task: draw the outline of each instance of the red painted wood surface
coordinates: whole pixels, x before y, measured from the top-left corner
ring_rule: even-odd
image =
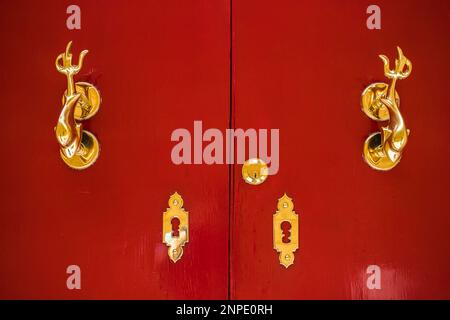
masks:
[[[199,119],[208,127],[226,128],[229,120],[229,1],[77,1],[82,13],[82,30],[69,32],[66,27],[66,8],[71,3],[63,1],[1,1],[0,37],[2,41],[0,86],[3,94],[2,107],[1,205],[0,226],[0,298],[130,298],[227,299],[228,241],[228,168],[224,166],[175,166],[170,159],[172,129],[192,127],[193,121]],[[98,137],[101,144],[100,158],[94,166],[82,172],[71,170],[61,160],[53,129],[61,109],[61,98],[66,86],[65,77],[56,71],[54,62],[69,40],[73,40],[74,62],[82,49],[90,49],[78,78],[93,81],[102,93],[102,104],[99,113],[84,125]],[[186,210],[190,212],[191,233],[183,259],[176,264],[169,262],[166,246],[161,243],[162,215],[170,195],[176,191],[183,196]],[[82,276],[82,290],[67,290],[66,285],[66,267],[72,264],[80,265]]]
[[[367,1],[279,1],[231,0],[143,1],[77,1],[82,10],[82,31],[68,31],[65,25],[67,3],[59,1],[12,1],[0,3],[0,38],[5,46],[0,50],[2,103],[2,137],[0,217],[0,298],[102,299],[106,298],[175,299],[310,299],[449,298],[450,204],[446,197],[450,186],[449,160],[448,57],[448,5],[446,1],[377,1],[382,10],[382,30],[372,31],[365,28]],[[280,172],[258,187],[245,184],[241,177],[241,165],[172,165],[170,158],[172,129],[192,127],[194,120],[202,120],[204,128],[228,128],[231,103],[231,124],[237,128],[280,128]],[[402,111],[411,134],[402,163],[386,174],[371,170],[361,159],[363,141],[377,126],[360,111],[359,100],[362,90],[372,82],[385,80],[378,54],[383,53],[393,59],[399,44],[413,64],[412,76],[398,83]],[[97,164],[81,173],[69,169],[59,157],[53,130],[59,113],[66,79],[55,70],[54,59],[72,39],[75,62],[81,49],[91,50],[77,79],[95,82],[102,95],[101,111],[84,125],[98,137],[102,150]],[[272,218],[278,199],[286,192],[293,198],[296,212],[300,215],[300,245],[294,265],[285,270],[272,247]],[[166,246],[161,243],[162,215],[169,196],[176,190],[183,196],[186,210],[190,212],[190,241],[185,247],[185,256],[176,264],[169,262]],[[366,268],[375,263],[382,269],[382,290],[366,289]],[[73,263],[82,269],[82,290],[66,289],[66,268]],[[230,31],[234,41],[230,61]],[[230,82],[234,86],[230,102]],[[235,174],[229,182],[229,169]]]
[[[373,2],[361,1],[279,1],[248,0],[233,2],[235,96],[234,121],[236,128],[280,128],[280,172],[259,186],[249,186],[240,178],[240,169],[236,169],[235,176],[231,277],[231,297],[235,299],[309,299],[316,298],[339,299],[384,299],[450,298],[450,257],[450,204],[447,197],[450,184],[448,142],[450,138],[448,77],[450,52],[448,42],[448,1],[376,1],[382,11],[382,30],[372,32],[366,28],[366,7]],[[368,167],[361,158],[363,142],[377,126],[360,111],[360,95],[367,85],[376,81],[386,81],[378,54],[387,54],[393,62],[398,44],[413,64],[413,71],[409,78],[399,82],[397,89],[402,100],[401,108],[411,135],[400,165],[388,173],[377,172]],[[277,255],[272,248],[272,216],[276,209],[277,201],[286,192],[293,198],[296,212],[300,215],[300,247],[294,265],[287,269],[279,265]],[[372,264],[380,265],[382,271],[381,290],[367,290],[366,285],[366,267]]]

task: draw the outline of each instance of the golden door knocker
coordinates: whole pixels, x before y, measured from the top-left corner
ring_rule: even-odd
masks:
[[[169,207],[163,214],[163,223],[162,240],[168,247],[168,254],[170,259],[175,263],[183,256],[183,247],[189,240],[189,229],[188,212],[185,211],[183,207],[183,199],[176,191],[168,200]]]
[[[392,80],[390,85],[383,83],[374,83],[368,86],[362,93],[361,103],[363,112],[370,118],[378,122],[389,121],[386,125],[381,127],[381,131],[372,134],[365,140],[363,151],[363,157],[369,166],[377,170],[386,171],[391,169],[397,165],[401,159],[403,150],[406,145],[410,131],[405,125],[404,120],[399,110],[400,102],[399,96],[395,89],[397,80],[401,80],[407,78],[410,74],[412,70],[412,63],[404,56],[400,47],[397,47],[398,53],[398,59],[395,60],[395,68],[390,71],[389,60],[384,54],[379,56],[384,64],[384,74],[387,78]]]
[[[273,216],[273,242],[274,248],[279,254],[279,260],[280,264],[287,268],[294,263],[294,252],[299,248],[298,231],[298,216],[293,209],[294,209],[294,205],[292,199],[285,194],[278,201],[277,207],[278,209]]]
[[[83,121],[88,119],[95,115],[99,108],[100,104],[100,95],[97,89],[91,84],[84,82],[80,82],[74,83],[73,76],[77,74],[82,67],[84,58],[89,50],[84,50],[80,53],[79,58],[78,65],[72,65],[72,57],[71,48],[72,42],[69,42],[66,47],[66,51],[57,57],[55,63],[57,71],[67,76],[67,89],[62,98],[63,106],[55,128],[55,132],[57,140],[60,146],[60,154],[64,162],[70,167],[76,169],[84,169],[92,165],[98,158],[100,148],[97,138],[91,133],[82,129],[82,124],[78,121]]]

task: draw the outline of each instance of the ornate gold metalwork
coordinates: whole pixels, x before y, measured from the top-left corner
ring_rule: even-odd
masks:
[[[392,80],[390,86],[385,83],[374,83],[368,86],[362,93],[361,103],[363,112],[370,118],[378,122],[389,121],[386,126],[382,126],[380,132],[376,132],[370,135],[365,141],[363,151],[363,157],[369,166],[377,170],[388,171],[397,165],[401,159],[404,147],[406,146],[410,130],[406,128],[404,121],[399,109],[400,103],[399,96],[395,89],[397,80],[401,80],[407,78],[410,74],[412,70],[412,63],[404,56],[400,47],[397,47],[398,53],[398,59],[395,60],[395,69],[390,70],[389,59],[383,55],[379,56],[384,64],[384,73],[387,78]]]
[[[76,121],[82,121],[91,118],[98,111],[100,104],[100,95],[97,89],[91,84],[84,82],[74,83],[73,76],[77,74],[82,67],[84,58],[89,50],[84,50],[80,53],[79,58],[78,65],[72,65],[72,57],[71,48],[72,42],[69,42],[66,47],[66,51],[57,57],[55,63],[57,71],[67,76],[67,89],[63,96],[63,107],[57,122],[55,129],[56,138],[60,146],[60,154],[64,162],[70,167],[76,169],[84,169],[92,165],[98,157],[100,148],[98,141],[92,133],[82,129],[82,124]]]
[[[285,193],[282,198],[279,199],[277,204],[278,210],[273,216],[273,242],[274,248],[279,254],[279,258],[280,264],[287,268],[294,263],[295,258],[294,253],[299,247],[298,232],[298,215],[293,211],[294,207],[293,201]],[[289,230],[283,231],[282,224],[284,222],[288,222],[290,226]],[[287,239],[287,241],[283,241],[283,239]]]
[[[249,184],[254,185],[258,185],[262,183],[267,179],[268,175],[268,169],[267,164],[262,160],[257,158],[253,158],[248,160],[243,164],[242,171],[242,176],[245,181]]]
[[[162,240],[168,247],[168,254],[171,260],[175,263],[182,257],[183,253],[183,247],[189,240],[189,231],[188,212],[185,211],[183,207],[183,199],[179,194],[175,192],[169,199],[168,203],[169,207],[163,214],[163,229]],[[174,232],[172,222],[176,217],[179,221],[178,230],[178,236],[174,236]]]

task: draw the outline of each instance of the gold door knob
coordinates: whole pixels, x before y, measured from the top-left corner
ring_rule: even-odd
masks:
[[[403,54],[401,49],[397,46],[398,54],[398,59],[395,60],[395,69],[390,70],[389,59],[383,55],[379,55],[384,64],[384,73],[387,78],[392,80],[390,85],[383,83],[374,83],[370,85],[363,91],[361,103],[363,112],[370,118],[378,122],[387,122],[386,126],[382,126],[380,131],[372,134],[365,140],[363,151],[363,156],[368,165],[377,170],[387,171],[396,166],[399,162],[407,142],[410,131],[405,124],[399,108],[400,104],[399,96],[395,89],[397,80],[401,80],[406,78],[410,75],[412,68],[412,63]]]
[[[79,58],[78,65],[72,65],[71,42],[66,45],[66,51],[58,56],[55,63],[57,71],[67,76],[67,89],[63,96],[63,106],[55,128],[55,132],[57,140],[60,146],[60,153],[62,160],[70,167],[76,169],[84,169],[92,165],[98,158],[100,148],[97,138],[91,133],[83,129],[80,122],[88,119],[95,115],[99,108],[100,104],[100,95],[97,89],[91,84],[84,82],[74,83],[73,76],[77,74],[82,67],[84,58],[89,50],[84,50],[80,53]]]

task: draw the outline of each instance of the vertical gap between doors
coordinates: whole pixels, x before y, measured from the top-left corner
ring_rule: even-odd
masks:
[[[228,190],[228,204],[229,208],[228,217],[228,271],[227,296],[228,300],[231,300],[233,287],[232,280],[233,273],[232,272],[232,265],[233,261],[232,256],[232,242],[234,214],[234,194],[235,172],[234,162],[231,160],[228,169],[228,179],[229,183]],[[230,58],[229,75],[230,80],[229,85],[229,121],[228,125],[229,129],[234,128],[234,96],[234,61],[233,56],[234,52],[233,19],[233,0],[229,0],[229,25],[230,37],[229,39],[230,43],[229,60]],[[229,154],[234,156],[234,152],[229,152]]]

